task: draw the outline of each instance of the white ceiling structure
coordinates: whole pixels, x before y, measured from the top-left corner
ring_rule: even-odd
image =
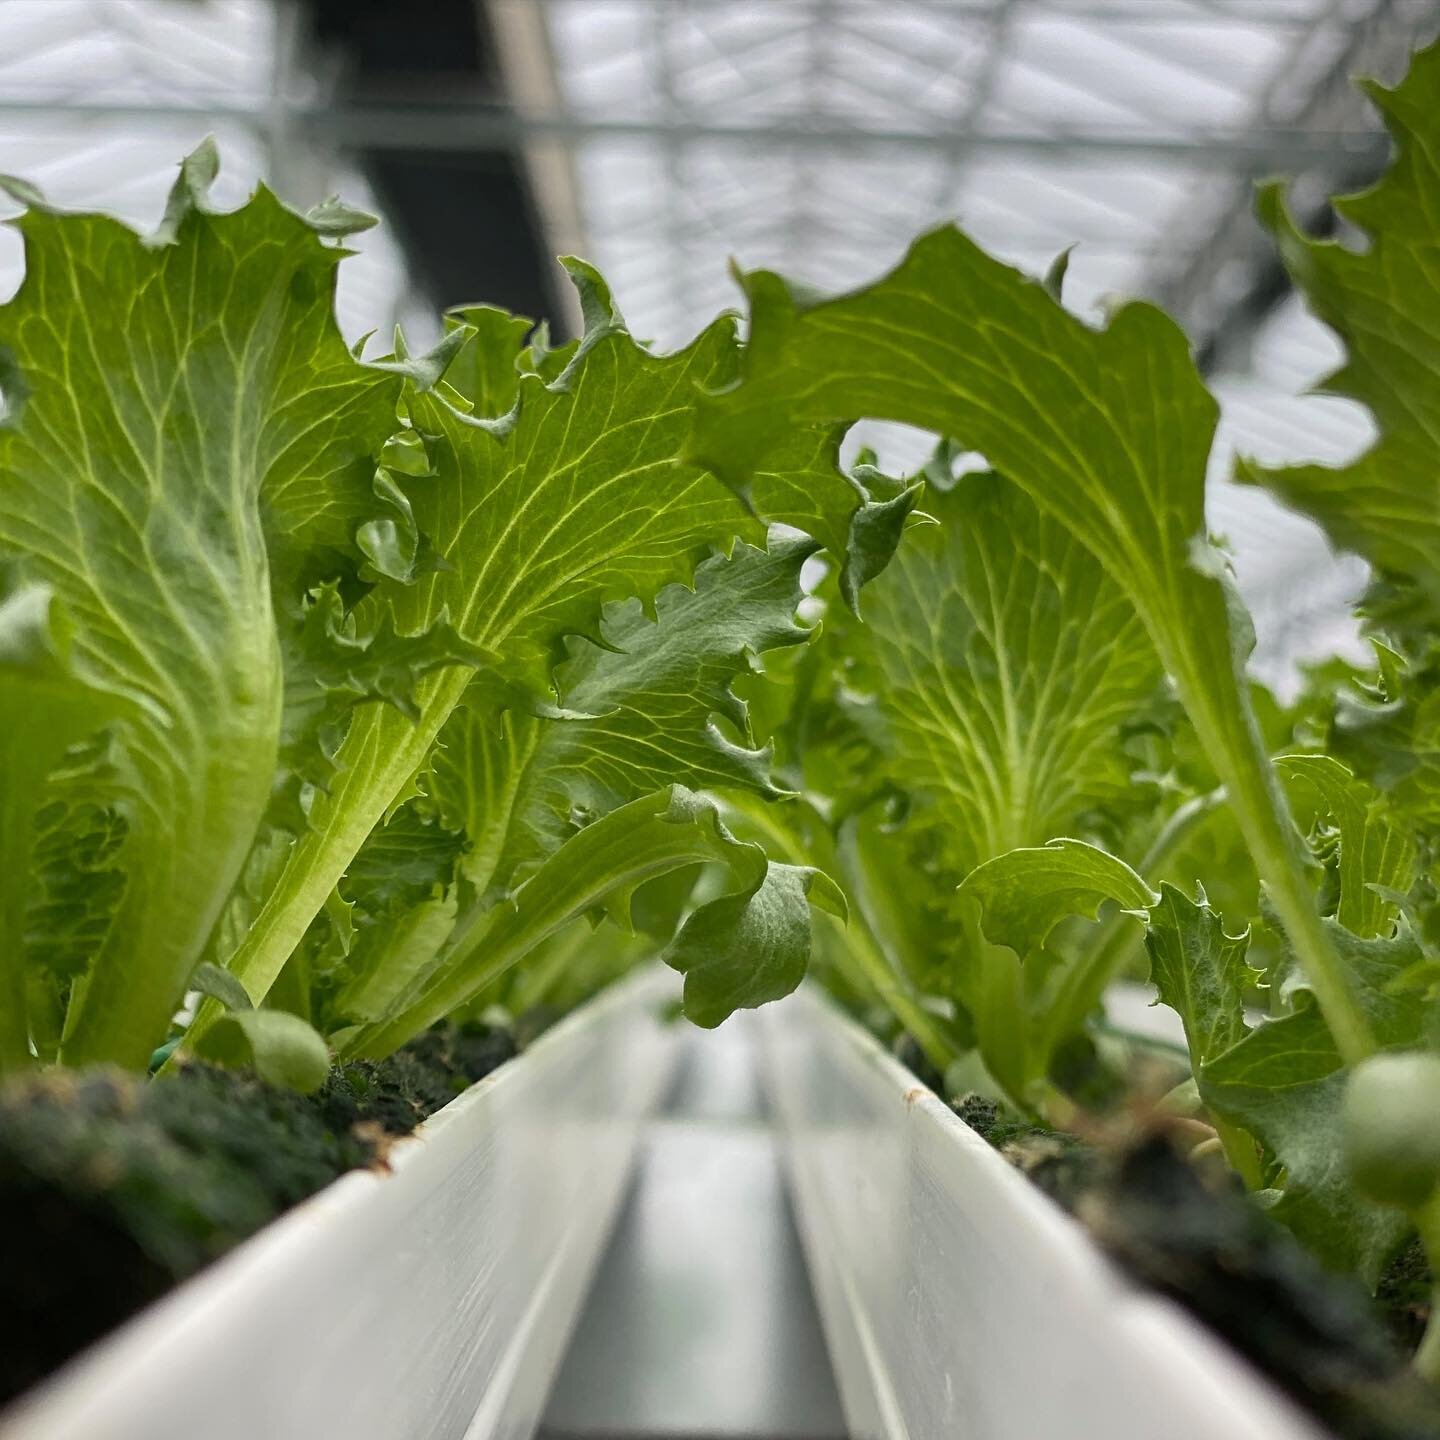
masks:
[[[263,176],[288,199],[307,205],[337,190],[361,209],[373,208],[363,177],[337,152],[314,154],[292,142],[289,130],[296,109],[321,100],[323,84],[290,61],[289,10],[268,0],[0,0],[0,172],[29,179],[56,205],[109,212],[144,230],[157,223],[179,159],[210,133],[219,143],[223,164],[213,194],[221,207],[239,205]],[[339,307],[342,326],[352,338],[404,317],[410,304],[402,253],[382,226],[359,238],[356,257],[341,267]],[[15,232],[0,228],[0,299],[11,294],[22,274],[21,244]]]
[[[1247,289],[1267,253],[1249,215],[1252,182],[1265,174],[1301,175],[1297,198],[1314,200],[1385,154],[1375,118],[1346,79],[1356,69],[1395,79],[1410,47],[1440,31],[1438,0],[475,0],[486,7],[504,53],[516,108],[486,122],[526,151],[555,248],[580,248],[606,272],[635,333],[673,347],[738,298],[726,262],[775,267],[830,290],[881,274],[921,228],[955,219],[996,254],[1037,273],[1073,244],[1065,301],[1097,324],[1113,299],[1138,295],[1167,302],[1207,352],[1225,415],[1210,496],[1211,525],[1230,538],[1241,583],[1257,616],[1264,673],[1280,677],[1295,658],[1354,642],[1339,616],[1365,576],[1357,561],[1335,562],[1313,527],[1225,479],[1235,447],[1267,459],[1343,459],[1367,443],[1370,423],[1359,407],[1302,393],[1336,363],[1338,344],[1293,297],[1258,307]],[[178,158],[207,131],[218,135],[226,162],[219,197],[237,201],[261,173],[297,202],[337,189],[362,207],[370,197],[344,150],[344,127],[306,124],[326,108],[325,58],[304,52],[290,0],[0,0],[0,170],[32,178],[56,200],[153,224]],[[400,247],[382,230],[359,238],[360,257],[342,267],[341,322],[352,335],[403,318],[420,329]],[[19,280],[19,242],[0,233],[0,296]],[[923,442],[887,431],[886,458],[908,464]],[[455,144],[454,109],[431,120],[436,143]]]

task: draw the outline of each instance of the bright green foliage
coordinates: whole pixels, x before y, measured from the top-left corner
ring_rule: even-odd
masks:
[[[564,999],[656,950],[684,977],[685,1012],[702,1026],[793,990],[816,948],[824,977],[857,1005],[884,1005],[936,1065],[1051,1118],[1070,1114],[1125,1046],[1089,1027],[1111,978],[1146,955],[1160,1000],[1180,1014],[1202,1112],[1239,1176],[1324,1259],[1371,1279],[1416,1223],[1440,1258],[1440,1227],[1395,1146],[1431,1138],[1412,1093],[1387,1145],[1354,1138],[1376,1061],[1402,1057],[1420,1095],[1440,1041],[1440,609],[1439,48],[1379,100],[1399,143],[1392,172],[1344,212],[1367,236],[1363,250],[1301,238],[1271,191],[1263,203],[1288,264],[1351,353],[1333,386],[1373,409],[1382,438],[1352,467],[1249,471],[1378,567],[1366,609],[1379,663],[1374,679],[1317,670],[1293,711],[1258,697],[1244,675],[1250,626],[1205,530],[1203,498],[1217,411],[1178,328],[1154,307],[1129,304],[1091,328],[1060,304],[1064,259],[1040,282],[997,262],[952,227],[921,237],[892,273],[851,294],[821,299],[765,272],[748,275],[749,339],[724,317],[672,356],[634,342],[596,272],[572,261],[586,332],[567,345],[490,306],[457,308],[435,352],[362,363],[341,344],[330,310],[337,237],[364,221],[337,205],[301,219],[263,192],[230,216],[207,210],[208,150],[188,161],[160,232],[146,240],[101,217],[54,215],[21,186],[28,277],[0,318],[0,1066],[97,1057],[143,1065],[187,985],[206,996],[188,1045],[302,1088],[318,1081],[329,1055],[383,1056],[446,1014]],[[845,426],[865,415],[915,424],[941,437],[934,461],[906,482],[837,459]],[[954,474],[960,449],[980,452],[994,473]],[[800,572],[823,552],[826,574],[806,597]]]
[[[1014,486],[990,472],[953,477],[948,446],[924,470],[926,524],[913,524],[891,565],[865,592],[863,625],[846,612],[829,586],[820,640],[773,684],[766,706],[792,782],[816,802],[749,819],[769,843],[782,828],[786,858],[842,874],[856,911],[844,936],[824,948],[828,963],[853,992],[879,994],[924,1041],[932,1060],[943,1067],[961,1044],[975,1044],[1002,1084],[1018,1096],[1043,1077],[1055,1045],[1075,1035],[1125,951],[1119,948],[1084,964],[1069,949],[1022,979],[1017,957],[988,945],[953,898],[957,882],[1012,848],[1099,824],[1113,841],[1117,818],[1153,809],[1159,790],[1136,779],[1129,729],[1146,716],[1160,681],[1159,665],[1133,610],[1088,551]],[[1048,1019],[1056,988],[1071,989],[1066,1021],[1052,1032]],[[873,488],[903,495],[917,486],[885,482],[863,461],[856,469]],[[1023,889],[1018,903],[1027,920],[1034,917],[1033,896]],[[954,1012],[950,1024],[926,1011],[938,1004]],[[1101,863],[1119,863],[1082,844]]]
[[[407,1007],[382,1024],[364,1028],[346,1040],[347,1054],[383,1055],[462,1004],[587,913],[601,910],[624,928],[630,925],[632,900],[640,886],[670,872],[706,862],[723,866],[732,883],[725,893],[694,911],[677,941],[676,959],[687,972],[686,1003],[696,1002],[702,1024],[716,1024],[735,1008],[776,998],[799,982],[810,941],[808,906],[796,904],[796,888],[827,908],[843,907],[833,887],[784,866],[767,888],[770,867],[761,846],[737,840],[726,828],[713,801],[678,785],[619,808],[582,829],[555,853],[509,900],[471,915],[468,927],[460,927]],[[754,940],[762,941],[757,968],[744,977],[735,966]]]
[[[467,413],[458,390],[415,388],[408,400],[411,421],[430,458],[431,472],[395,476],[421,534],[444,563],[403,585],[384,579],[359,609],[363,622],[385,620],[403,635],[450,622],[466,644],[495,658],[483,671],[459,665],[437,673],[416,690],[417,720],[378,706],[358,713],[335,760],[340,773],[311,816],[312,831],[297,842],[277,883],[229,963],[254,995],[264,995],[372,827],[409,793],[444,724],[461,700],[481,713],[554,710],[544,697],[566,636],[596,633],[604,604],[634,598],[648,608],[667,585],[687,581],[709,550],[762,532],[761,524],[706,472],[679,459],[701,386],[729,373],[735,364],[733,322],[721,319],[683,352],[657,357],[631,339],[597,274],[578,262],[569,262],[587,318],[587,333],[561,374],[550,383],[534,372],[520,375],[512,408],[498,419]],[[837,499],[847,515],[862,502],[851,490]],[[492,404],[505,397],[491,385]]]
[[[957,230],[945,227],[919,239],[897,269],[868,289],[831,299],[802,299],[774,274],[759,272],[746,276],[754,336],[741,385],[715,398],[699,429],[694,449],[733,484],[741,485],[784,427],[793,422],[831,422],[869,415],[917,424],[975,449],[1085,543],[1134,601],[1175,671],[1171,651],[1213,646],[1195,657],[1204,675],[1230,675],[1228,628],[1219,588],[1188,562],[1193,540],[1204,535],[1202,482],[1217,408],[1192,369],[1183,335],[1150,306],[1126,306],[1102,332],[1087,328],[1057,304],[1042,286],[988,256]],[[1183,621],[1180,608],[1187,600],[1199,606],[1208,627]],[[1212,638],[1182,642],[1192,628]]]
[[[314,1017],[328,1030],[350,1021],[378,1021],[390,1012],[431,965],[454,925],[458,903],[453,876],[464,847],[464,837],[447,830],[412,806],[405,806],[375,830],[353,860],[342,883],[313,922],[300,953],[291,963],[308,962],[311,968],[311,999],[321,1012]]]
[[[1107,898],[1145,917],[1151,974],[1161,1000],[1181,1016],[1200,1093],[1244,1169],[1254,1166],[1246,1133],[1263,1144],[1274,1180],[1284,1189],[1270,1209],[1332,1265],[1357,1272],[1371,1282],[1406,1230],[1403,1214],[1374,1205],[1357,1194],[1338,1147],[1339,1119],[1348,1071],[1331,1033],[1309,990],[1294,991],[1287,1014],[1249,1030],[1244,1017],[1245,999],[1259,977],[1246,964],[1247,935],[1229,936],[1202,894],[1197,902],[1165,883],[1156,897],[1122,862],[1067,841],[1055,846],[1014,852],[976,871],[963,888],[984,904],[987,932],[1015,946],[1036,949],[1048,928],[1067,912],[1091,913]],[[1419,1000],[1410,981],[1423,957],[1418,943],[1404,930],[1392,939],[1361,938],[1331,919],[1324,922],[1361,1000],[1367,1024],[1382,1047],[1405,1049],[1427,1040],[1434,1025],[1430,1003]],[[1033,876],[1036,919],[1026,914],[1023,903],[1027,875]]]
[[[1040,848],[1010,850],[972,871],[960,887],[960,897],[977,900],[982,908],[982,929],[991,941],[1008,946],[1023,958],[1039,950],[1061,920],[1074,914],[1096,919],[1101,903],[1112,899],[1128,910],[1144,910],[1156,901],[1154,893],[1128,865],[1104,851],[1080,841],[1059,838]]]
[[[678,467],[675,458],[688,424],[688,394],[721,362],[729,331],[717,327],[676,357],[653,357],[630,340],[593,276],[579,271],[595,320],[580,353],[552,388],[535,376],[520,378],[514,408],[499,420],[469,416],[439,393],[414,393],[410,400],[412,421],[424,440],[434,473],[396,476],[422,532],[445,563],[404,586],[384,580],[361,609],[388,616],[398,633],[412,633],[447,619],[469,643],[498,657],[485,702],[492,710],[513,707],[518,695],[544,696],[553,655],[565,634],[594,631],[603,602],[636,594],[648,601],[666,584],[686,579],[710,546],[755,526],[723,490],[697,470]],[[255,996],[264,995],[360,845],[422,769],[442,725],[474,682],[475,668],[458,666],[436,674],[419,692],[419,721],[377,706],[358,714],[336,757],[341,772],[312,815],[312,831],[297,841],[282,875],[229,964]]]
[[[839,563],[839,589],[846,605],[853,611],[858,607],[860,590],[888,566],[923,489],[920,483],[898,485],[876,470],[858,467],[847,474],[839,465],[839,449],[844,427],[800,428],[774,445],[750,478],[747,497],[759,512],[774,522],[791,526],[815,537]]]
[[[1359,552],[1382,570],[1407,579],[1424,596],[1432,621],[1440,604],[1440,250],[1436,243],[1436,216],[1440,211],[1440,155],[1436,146],[1436,98],[1440,91],[1440,46],[1418,53],[1405,80],[1391,91],[1371,81],[1363,89],[1383,115],[1397,149],[1386,176],[1371,190],[1333,202],[1337,211],[1364,234],[1364,248],[1302,236],[1286,213],[1280,187],[1262,193],[1261,214],[1277,238],[1281,257],[1315,313],[1331,325],[1345,342],[1348,359],[1324,388],[1360,401],[1373,412],[1381,432],[1379,441],[1353,464],[1338,468],[1309,465],[1270,470],[1246,466],[1241,477],[1268,486],[1290,504],[1317,519],[1338,546]]]
[[[1246,1033],[1244,1012],[1245,998],[1260,977],[1246,962],[1249,934],[1226,935],[1221,919],[1207,903],[1203,890],[1195,901],[1173,886],[1162,883],[1158,902],[1151,906],[1145,943],[1159,1000],[1180,1015],[1194,1067],[1202,1067],[1237,1043]]]
[[[1271,1210],[1331,1264],[1356,1272],[1372,1283],[1405,1232],[1403,1213],[1374,1205],[1356,1193],[1340,1145],[1340,1116],[1347,1079],[1347,1068],[1319,1011],[1307,993],[1301,991],[1289,1014],[1256,1028],[1225,1053],[1205,1064],[1198,1072],[1201,1096],[1218,1115],[1255,1135],[1283,1170],[1283,1193]],[[1373,1031],[1383,1048],[1409,1049],[1421,1040],[1427,1027],[1426,1006],[1396,987],[1421,955],[1414,939],[1404,935],[1392,940],[1362,940],[1329,921]]]
[[[27,913],[32,901],[32,869],[37,847],[37,816],[46,795],[50,777],[67,750],[115,710],[111,698],[86,686],[70,665],[70,630],[57,614],[53,593],[45,586],[33,585],[16,590],[0,603],[0,773],[5,777],[0,796],[0,852],[6,859],[0,870],[0,1056],[8,1067],[29,1062],[28,989],[25,942]]]
[[[224,1065],[251,1064],[262,1080],[306,1094],[320,1088],[330,1070],[330,1055],[320,1035],[300,1017],[280,1009],[255,1010],[242,986],[232,975],[212,965],[203,963],[191,978],[194,988],[224,1004],[227,1013],[210,1029],[199,1048],[203,1058]]]
[[[833,429],[797,431],[774,449],[753,510],[683,454],[701,391],[734,378],[741,353],[733,318],[723,317],[678,355],[658,356],[631,339],[596,273],[569,261],[587,323],[582,340],[553,348],[542,329],[486,305],[454,310],[435,352],[364,362],[344,346],[332,314],[337,239],[374,222],[334,201],[301,218],[263,189],[235,213],[215,214],[205,198],[217,161],[208,145],[186,161],[159,230],[145,238],[104,217],[55,213],[23,182],[3,182],[24,212],[25,281],[0,318],[0,729],[2,1065],[104,1059],[144,1066],[196,975],[227,973],[249,1006],[207,987],[191,1045],[309,1083],[322,1051],[304,1021],[363,1028],[386,1024],[457,966],[492,976],[557,933],[547,916],[573,920],[625,883],[616,872],[578,893],[602,819],[680,782],[778,794],[732,685],[764,652],[806,638],[794,620],[804,559],[828,543],[854,597],[892,552],[917,493],[872,492],[835,471]],[[746,849],[741,905],[695,944],[697,986],[721,953],[735,1004],[795,983],[809,944],[789,870],[767,882],[763,852]],[[786,937],[747,981],[735,927]],[[808,533],[767,542],[767,505]],[[678,887],[666,903],[672,933],[688,903]],[[733,862],[733,844],[685,859]],[[272,1009],[256,1009],[284,972]],[[835,898],[807,875],[800,890]]]
[[[1338,845],[1339,896],[1335,914],[1337,921],[1353,934],[1367,939],[1391,935],[1399,911],[1391,896],[1407,894],[1416,878],[1417,847],[1411,837],[1385,817],[1383,798],[1368,786],[1352,777],[1343,765],[1328,755],[1291,755],[1278,758],[1277,765],[1283,775],[1303,778],[1319,792],[1333,819]]]
[[[698,569],[694,589],[677,585],[660,592],[653,621],[633,602],[609,606],[601,622],[602,645],[576,640],[555,675],[564,708],[548,718],[460,706],[445,727],[423,784],[427,794],[375,831],[353,862],[340,890],[356,905],[359,936],[344,968],[350,977],[334,1003],[342,1016],[374,1024],[392,1017],[443,971],[492,979],[494,904],[530,885],[560,885],[569,865],[593,842],[589,831],[600,817],[678,783],[775,796],[766,752],[749,745],[747,712],[729,688],[765,652],[797,644],[808,635],[792,618],[800,598],[800,570],[814,542],[775,537],[765,551],[740,544],[730,558],[715,556]],[[808,947],[808,922],[786,949],[790,989],[799,981]],[[754,954],[746,969],[760,993],[775,984]],[[756,898],[755,911],[770,901],[773,887]]]
[[[1158,666],[1134,612],[1087,551],[1015,487],[990,474],[973,474],[925,498],[924,509],[940,523],[913,530],[888,573],[867,591],[864,626],[848,626],[844,637],[857,662],[846,682],[874,702],[856,717],[871,729],[889,782],[925,798],[947,864],[958,879],[982,862],[1017,846],[1042,842],[1073,827],[1080,814],[1124,805],[1134,764],[1122,744],[1124,729],[1159,681]]]
[[[600,624],[600,644],[574,638],[553,675],[563,708],[577,718],[556,721],[511,712],[500,720],[477,706],[462,705],[442,733],[427,787],[448,826],[471,837],[467,877],[478,892],[511,887],[519,872],[556,848],[576,825],[677,780],[693,788],[745,788],[774,797],[767,753],[746,743],[747,715],[730,686],[763,651],[803,642],[808,633],[795,622],[802,563],[816,548],[811,539],[775,539],[763,550],[740,543],[730,558],[715,556],[697,570],[693,587],[673,585],[657,596],[653,621],[636,600],[609,607]]]
[[[824,873],[813,868],[771,863],[757,888],[720,897],[702,906],[688,918],[666,955],[667,963],[685,975],[683,1004],[685,1016],[702,1027],[713,1028],[741,1006],[753,1007],[792,993],[803,977],[810,947],[810,909],[812,904],[843,920],[847,908],[841,891]]]
[[[1440,825],[1440,646],[1429,640],[1418,644],[1414,658],[1399,657],[1386,642],[1376,639],[1377,649],[1385,661],[1373,681],[1357,683],[1338,695],[1328,738],[1331,749],[1342,761],[1383,793],[1386,809],[1399,818],[1432,834]]]
[[[148,239],[105,217],[56,214],[22,190],[26,275],[18,294],[0,313],[0,354],[7,411],[0,433],[0,546],[27,585],[48,587],[70,623],[69,662],[77,678],[110,696],[120,753],[105,800],[125,821],[124,889],[67,1024],[64,1057],[143,1064],[164,1027],[246,855],[272,790],[278,760],[284,680],[271,586],[302,546],[349,547],[351,528],[374,504],[368,472],[392,425],[400,381],[355,362],[334,325],[331,300],[337,251],[263,190],[242,210],[219,216],[205,207],[215,154],[204,148],[185,163],[160,230]]]
[[[466,338],[445,371],[445,383],[476,417],[496,419],[510,413],[519,392],[521,371],[520,354],[532,327],[527,319],[490,305],[459,306],[445,316],[449,330],[466,332]]]
[[[1253,472],[1381,570],[1365,606],[1379,662],[1373,681],[1324,668],[1292,711],[1252,700],[1243,672],[1251,634],[1220,557],[1206,542],[1202,499],[1216,412],[1176,327],[1149,306],[1124,306],[1094,330],[1062,310],[1058,272],[1040,284],[993,260],[953,228],[923,236],[891,274],[852,294],[819,298],[765,272],[746,276],[753,335],[737,383],[711,393],[691,448],[743,492],[788,425],[832,425],[867,416],[916,424],[984,457],[999,475],[954,483],[943,451],[921,505],[942,523],[907,535],[895,564],[865,594],[866,628],[827,614],[828,635],[787,674],[775,726],[790,781],[808,792],[783,852],[792,862],[814,854],[845,879],[858,915],[845,939],[824,945],[826,975],[858,1004],[882,999],[927,1052],[975,1051],[991,1080],[1023,1107],[1044,1111],[1064,1078],[1089,1011],[1141,932],[1160,999],[1180,1014],[1203,1110],[1237,1172],[1325,1261],[1372,1279],[1414,1225],[1440,1259],[1433,1203],[1410,1190],[1410,1214],[1360,1188],[1341,1141],[1341,1103],[1376,1052],[1426,1056],[1440,1042],[1440,862],[1435,602],[1440,596],[1440,270],[1435,229],[1440,208],[1440,49],[1428,51],[1396,92],[1371,91],[1394,128],[1399,156],[1384,182],[1341,209],[1365,234],[1364,248],[1303,240],[1266,200],[1291,269],[1351,352],[1333,387],[1371,406],[1382,434],[1373,450],[1350,468]],[[1015,502],[993,541],[990,502],[1020,490],[1040,521]],[[986,941],[1011,947],[1024,966],[998,967]],[[1077,581],[1060,557],[1065,545],[1094,572]],[[1156,666],[1168,676],[1185,716],[1153,684]],[[934,903],[946,879],[960,884],[955,907]],[[1229,925],[1197,881],[1215,878]]]
[[[1149,305],[1132,304],[1115,311],[1104,329],[1091,329],[1066,311],[1048,288],[988,256],[957,229],[945,227],[920,238],[892,273],[853,294],[817,299],[765,271],[746,275],[752,335],[739,384],[713,396],[702,417],[692,449],[732,485],[742,489],[786,427],[876,417],[921,426],[980,453],[1095,556],[1141,620],[1223,785],[1275,905],[1348,1052],[1359,1056],[1372,1044],[1343,972],[1315,913],[1286,805],[1266,759],[1239,669],[1249,646],[1248,624],[1204,535],[1204,483],[1218,408],[1194,368],[1185,338],[1175,323]]]

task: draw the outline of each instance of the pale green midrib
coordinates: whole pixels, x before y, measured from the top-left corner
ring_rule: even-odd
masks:
[[[1135,606],[1228,797],[1258,869],[1346,1062],[1352,1064],[1374,1051],[1374,1042],[1339,958],[1325,932],[1287,827],[1291,827],[1289,812],[1249,715],[1248,705],[1232,663],[1213,668],[1228,679],[1223,697],[1216,697],[1193,648],[1197,640],[1193,622],[1172,613],[1171,596],[1183,604],[1186,594],[1213,587],[1208,599],[1224,613],[1224,601],[1217,583],[1189,570],[1183,580],[1174,572],[1175,542],[1159,544],[1160,572],[1153,572],[1153,558],[1142,553],[1130,528],[1115,523],[1123,545],[1122,558],[1134,573],[1130,574],[1099,550],[1097,556],[1119,585],[1135,596]],[[1055,503],[1041,489],[1031,493],[1047,509]],[[1150,575],[1153,588],[1141,582]],[[1230,701],[1227,713],[1219,699]]]
[[[111,625],[148,668],[147,682],[120,674],[117,678],[152,696],[171,717],[183,716],[192,734],[200,729],[188,691],[166,682],[174,670],[173,664],[160,662],[109,597],[86,553],[76,553],[83,566],[67,565],[60,555],[35,545],[47,562],[66,570],[90,592],[95,614]],[[256,458],[252,450],[247,462],[240,452],[240,385],[235,385],[237,413],[231,416],[231,453],[228,474],[230,503],[221,507],[231,525],[238,570],[243,570],[246,551],[259,554],[259,594],[265,596],[264,552],[257,525],[246,526],[244,509],[258,489]],[[192,626],[187,608],[177,602],[164,568],[151,562],[146,573],[175,628],[189,639],[188,654],[192,668],[209,677],[211,694],[222,693],[221,666],[211,663],[211,655],[222,648],[208,645]],[[153,503],[169,493],[164,464],[146,450],[125,419],[125,407],[108,391],[117,428],[125,438]],[[71,405],[72,431],[83,447],[83,464],[76,467],[88,476],[88,488],[109,504],[114,498],[98,475],[90,448],[90,437],[73,383],[66,383],[61,392]],[[172,521],[193,540],[190,549],[209,574],[217,597],[229,598],[235,591],[215,566],[207,547],[199,542],[182,507],[169,502],[164,506]],[[72,297],[84,318],[91,367],[106,385],[109,371],[101,359],[75,272],[73,252],[65,251]],[[153,428],[152,444],[162,447],[169,400],[181,385],[189,386],[188,369],[180,364],[173,374],[167,404],[156,412],[147,396],[141,397]],[[149,555],[149,535],[124,506],[111,505],[117,518],[131,526],[137,544]],[[80,647],[102,671],[110,668],[111,657],[81,635]],[[249,338],[236,363],[237,375],[243,375],[249,363]],[[62,453],[67,448],[60,434],[46,425]],[[157,742],[166,740],[164,732],[156,731]],[[207,474],[206,489],[215,489]],[[253,532],[243,536],[237,526]]]
[[[598,558],[593,557],[571,570],[561,570],[561,561],[575,550],[582,550],[593,543],[593,536],[580,540],[560,556],[545,556],[546,570],[554,576],[547,585],[533,597],[511,622],[492,634],[485,634],[477,643],[496,650],[525,621],[543,613],[549,602],[585,576],[635,555],[640,535],[651,536],[658,542],[668,538],[662,522],[672,516],[683,516],[689,507],[686,503],[691,493],[700,486],[693,479],[684,491],[670,494],[664,506],[644,510],[645,524],[640,532],[617,536],[617,547]],[[502,595],[498,598],[482,596],[478,583],[472,591],[462,612],[462,630],[476,622],[476,611],[483,602],[492,613],[501,610],[523,576],[529,573],[527,567],[517,567]],[[699,535],[692,535],[683,527],[681,533],[673,536],[678,551],[684,539],[692,546],[702,543]],[[673,461],[667,460],[650,466],[637,467],[629,474],[632,479],[647,469],[673,468]],[[736,527],[741,527],[742,520],[737,512]]]
[[[519,798],[540,745],[540,722],[530,717],[506,716],[504,774],[499,785],[486,783],[484,800],[498,803],[486,807],[496,813],[482,813],[473,794],[467,801],[466,830],[473,840],[465,862],[467,875],[477,895],[476,909],[495,882],[497,870],[509,847]],[[487,746],[484,753],[484,766],[488,772],[494,760],[494,752]],[[471,911],[457,920],[457,929],[472,923]],[[523,738],[516,733],[522,725],[524,730]]]
[[[312,920],[392,800],[424,762],[439,731],[474,676],[470,667],[454,666],[437,672],[416,687],[422,717],[418,725],[390,706],[375,701],[358,709],[338,757],[345,767],[315,829],[296,842],[282,876],[256,916],[243,942],[226,964],[258,1004],[264,998]],[[206,1017],[197,1015],[197,1032]]]
[[[987,633],[977,607],[972,610],[976,623],[991,645],[998,671],[1002,745],[1009,784],[994,841],[999,847],[993,853],[1003,853],[1024,843],[1030,802],[1026,763],[1029,746],[1022,733],[1017,696],[1016,677],[1012,674],[1010,649],[1005,636],[1005,619],[1008,609],[1007,597],[1000,594],[988,552],[984,546],[976,544],[972,551],[980,565],[988,604],[985,618],[991,627]],[[1022,567],[1015,565],[1010,570],[1010,587],[1017,583]]]

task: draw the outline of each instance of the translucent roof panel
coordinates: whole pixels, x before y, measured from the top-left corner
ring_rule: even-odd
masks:
[[[679,343],[700,324],[716,291],[713,276],[732,252],[746,265],[774,265],[831,287],[855,281],[892,263],[908,239],[926,225],[956,218],[989,247],[1024,267],[1039,268],[1072,243],[1071,302],[1084,312],[1114,292],[1148,293],[1162,270],[1160,248],[1176,246],[1176,214],[1237,171],[1283,165],[1296,137],[1256,126],[1273,92],[1308,55],[1328,56],[1368,7],[1321,0],[1212,0],[950,0],[494,0],[498,9],[540,5],[547,17],[559,88],[576,127],[578,180],[590,253],[614,278],[638,328],[668,344]]]
[[[240,204],[263,175],[291,202],[306,206],[333,190],[363,209],[372,201],[361,175],[340,156],[305,155],[303,168],[283,155],[285,110],[306,102],[314,80],[286,62],[286,9],[268,0],[0,0],[0,172],[25,177],[57,205],[114,214],[144,231],[157,223],[180,159],[211,133],[219,144],[223,164],[212,195],[222,209]],[[383,229],[358,236],[350,245],[360,253],[340,266],[338,308],[342,327],[352,339],[372,329],[385,329],[407,311],[409,291],[403,256]],[[0,227],[0,298],[13,293],[23,269],[19,235]]]

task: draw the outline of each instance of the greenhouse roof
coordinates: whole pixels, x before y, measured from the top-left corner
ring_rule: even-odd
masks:
[[[1357,70],[1394,78],[1411,47],[1437,29],[1437,7],[1426,0],[611,0],[491,0],[485,8],[512,102],[508,108],[420,88],[383,113],[337,108],[331,57],[310,47],[301,6],[257,0],[0,0],[0,168],[35,180],[56,199],[152,222],[182,151],[213,130],[226,158],[220,198],[233,201],[262,173],[298,200],[336,189],[372,205],[359,143],[454,152],[472,141],[521,147],[553,249],[581,249],[605,271],[634,330],[666,348],[684,342],[706,318],[739,299],[726,262],[773,267],[828,290],[858,282],[892,265],[916,231],[954,218],[998,255],[1037,273],[1072,245],[1065,302],[1094,322],[1115,299],[1139,295],[1164,302],[1188,327],[1224,405],[1224,436],[1212,489],[1211,524],[1237,536],[1236,563],[1269,652],[1324,651],[1336,642],[1327,607],[1362,581],[1360,566],[1333,564],[1313,528],[1224,480],[1230,445],[1271,458],[1346,456],[1367,441],[1368,419],[1346,402],[1297,397],[1335,362],[1334,340],[1291,299],[1250,213],[1255,179],[1294,174],[1296,209],[1319,214],[1323,196],[1370,179],[1386,155],[1375,115],[1348,82]],[[341,320],[352,333],[419,313],[399,224],[363,237],[342,279]],[[18,242],[0,238],[0,294],[19,278]],[[908,464],[920,442],[886,434],[886,459]]]

